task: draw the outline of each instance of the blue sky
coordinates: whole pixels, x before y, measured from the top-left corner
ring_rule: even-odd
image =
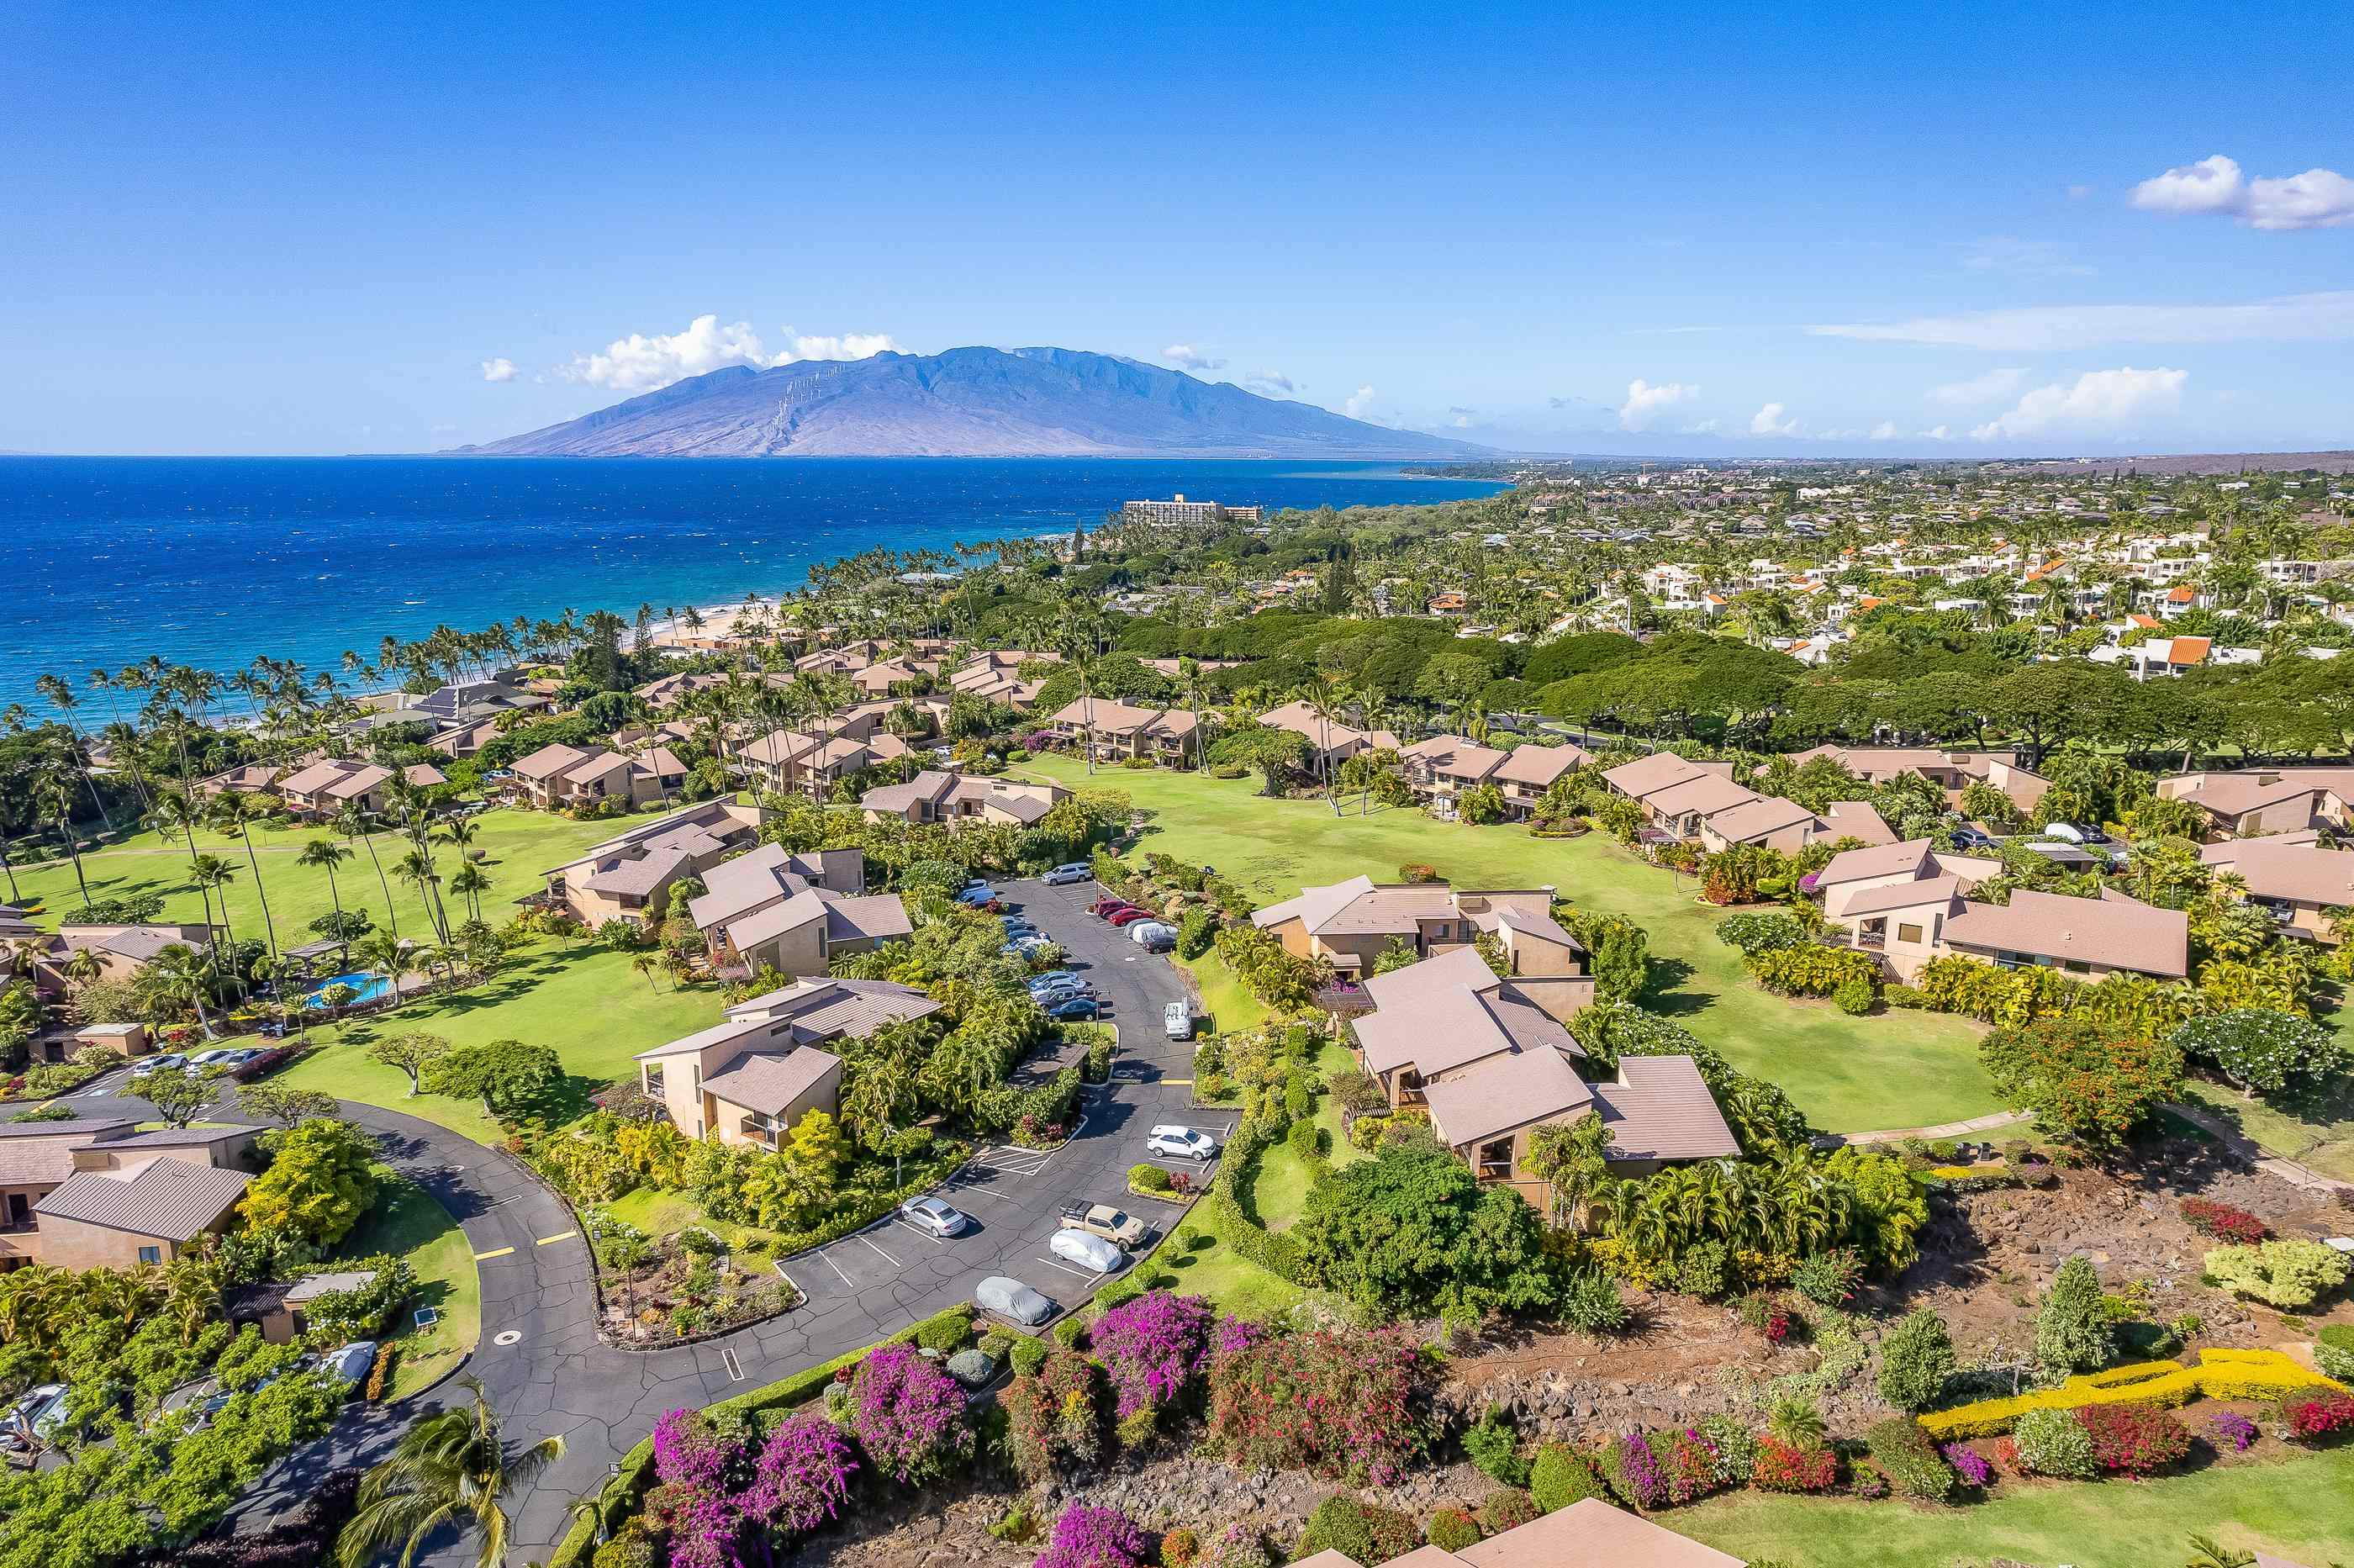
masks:
[[[2354,7],[2286,3],[2227,33],[2211,8],[2161,4],[1780,9],[1742,5],[982,7],[408,7],[378,19],[313,6],[130,6],[84,2],[0,15],[0,450],[200,452],[412,451],[497,437],[580,414],[684,369],[790,354],[1054,344],[1173,364],[1373,418],[1523,450],[1932,453],[2285,449],[2354,443],[2354,122],[2343,97]]]

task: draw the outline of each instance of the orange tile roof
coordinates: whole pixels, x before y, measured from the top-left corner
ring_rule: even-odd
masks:
[[[2168,595],[2168,602],[2185,604],[2192,602],[2195,597],[2193,589],[2188,585],[2174,587]]]
[[[2211,649],[2211,640],[2204,637],[2178,637],[2172,640],[2168,662],[2179,665],[2193,665],[2204,662]]]
[[[2147,630],[2157,630],[2163,624],[2157,619],[2143,613],[2137,612],[2130,615],[2128,619],[2133,625]]]

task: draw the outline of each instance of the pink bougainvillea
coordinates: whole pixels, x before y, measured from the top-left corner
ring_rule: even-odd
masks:
[[[803,1533],[837,1516],[847,1499],[849,1479],[859,1468],[846,1439],[821,1413],[810,1413],[786,1419],[770,1435],[755,1461],[752,1485],[741,1497],[745,1515],[776,1531]]]
[[[1068,1504],[1055,1520],[1046,1549],[1036,1559],[1033,1568],[1140,1568],[1148,1552],[1143,1531],[1119,1510],[1075,1502]]]
[[[1088,1345],[1104,1368],[1117,1398],[1116,1414],[1123,1419],[1143,1409],[1161,1409],[1175,1402],[1204,1366],[1213,1315],[1205,1298],[1154,1289],[1103,1312],[1089,1329]]]
[[[852,1386],[855,1429],[861,1446],[878,1470],[904,1485],[919,1483],[944,1471],[952,1460],[970,1451],[972,1439],[964,1394],[956,1382],[907,1345],[889,1345],[875,1351],[860,1363]]]
[[[1423,1425],[1416,1409],[1426,1371],[1415,1342],[1397,1331],[1320,1330],[1273,1337],[1236,1353],[1218,1355],[1213,1371],[1208,1430],[1232,1462],[1242,1467],[1308,1471],[1360,1484],[1386,1485],[1394,1481],[1424,1446]]]

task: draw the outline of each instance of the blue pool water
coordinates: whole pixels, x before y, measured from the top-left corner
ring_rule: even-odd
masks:
[[[350,987],[356,994],[353,1003],[372,1001],[387,994],[390,989],[387,977],[371,972],[355,972],[333,976],[324,980],[305,998],[305,1004],[310,1008],[325,1009],[328,1005],[323,996],[328,987],[339,983]]]

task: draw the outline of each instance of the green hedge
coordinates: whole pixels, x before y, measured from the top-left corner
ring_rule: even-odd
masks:
[[[961,1303],[915,1324],[885,1340],[705,1407],[708,1414],[738,1413],[749,1415],[794,1408],[822,1397],[838,1372],[855,1365],[874,1351],[885,1345],[922,1342],[928,1334],[937,1340],[954,1334],[953,1324],[961,1323],[969,1337],[973,1308]],[[615,1531],[638,1510],[652,1477],[653,1447],[651,1434],[630,1450],[601,1495],[600,1509],[603,1525]],[[581,1568],[594,1552],[598,1520],[585,1518],[577,1520],[549,1559],[546,1568]]]

